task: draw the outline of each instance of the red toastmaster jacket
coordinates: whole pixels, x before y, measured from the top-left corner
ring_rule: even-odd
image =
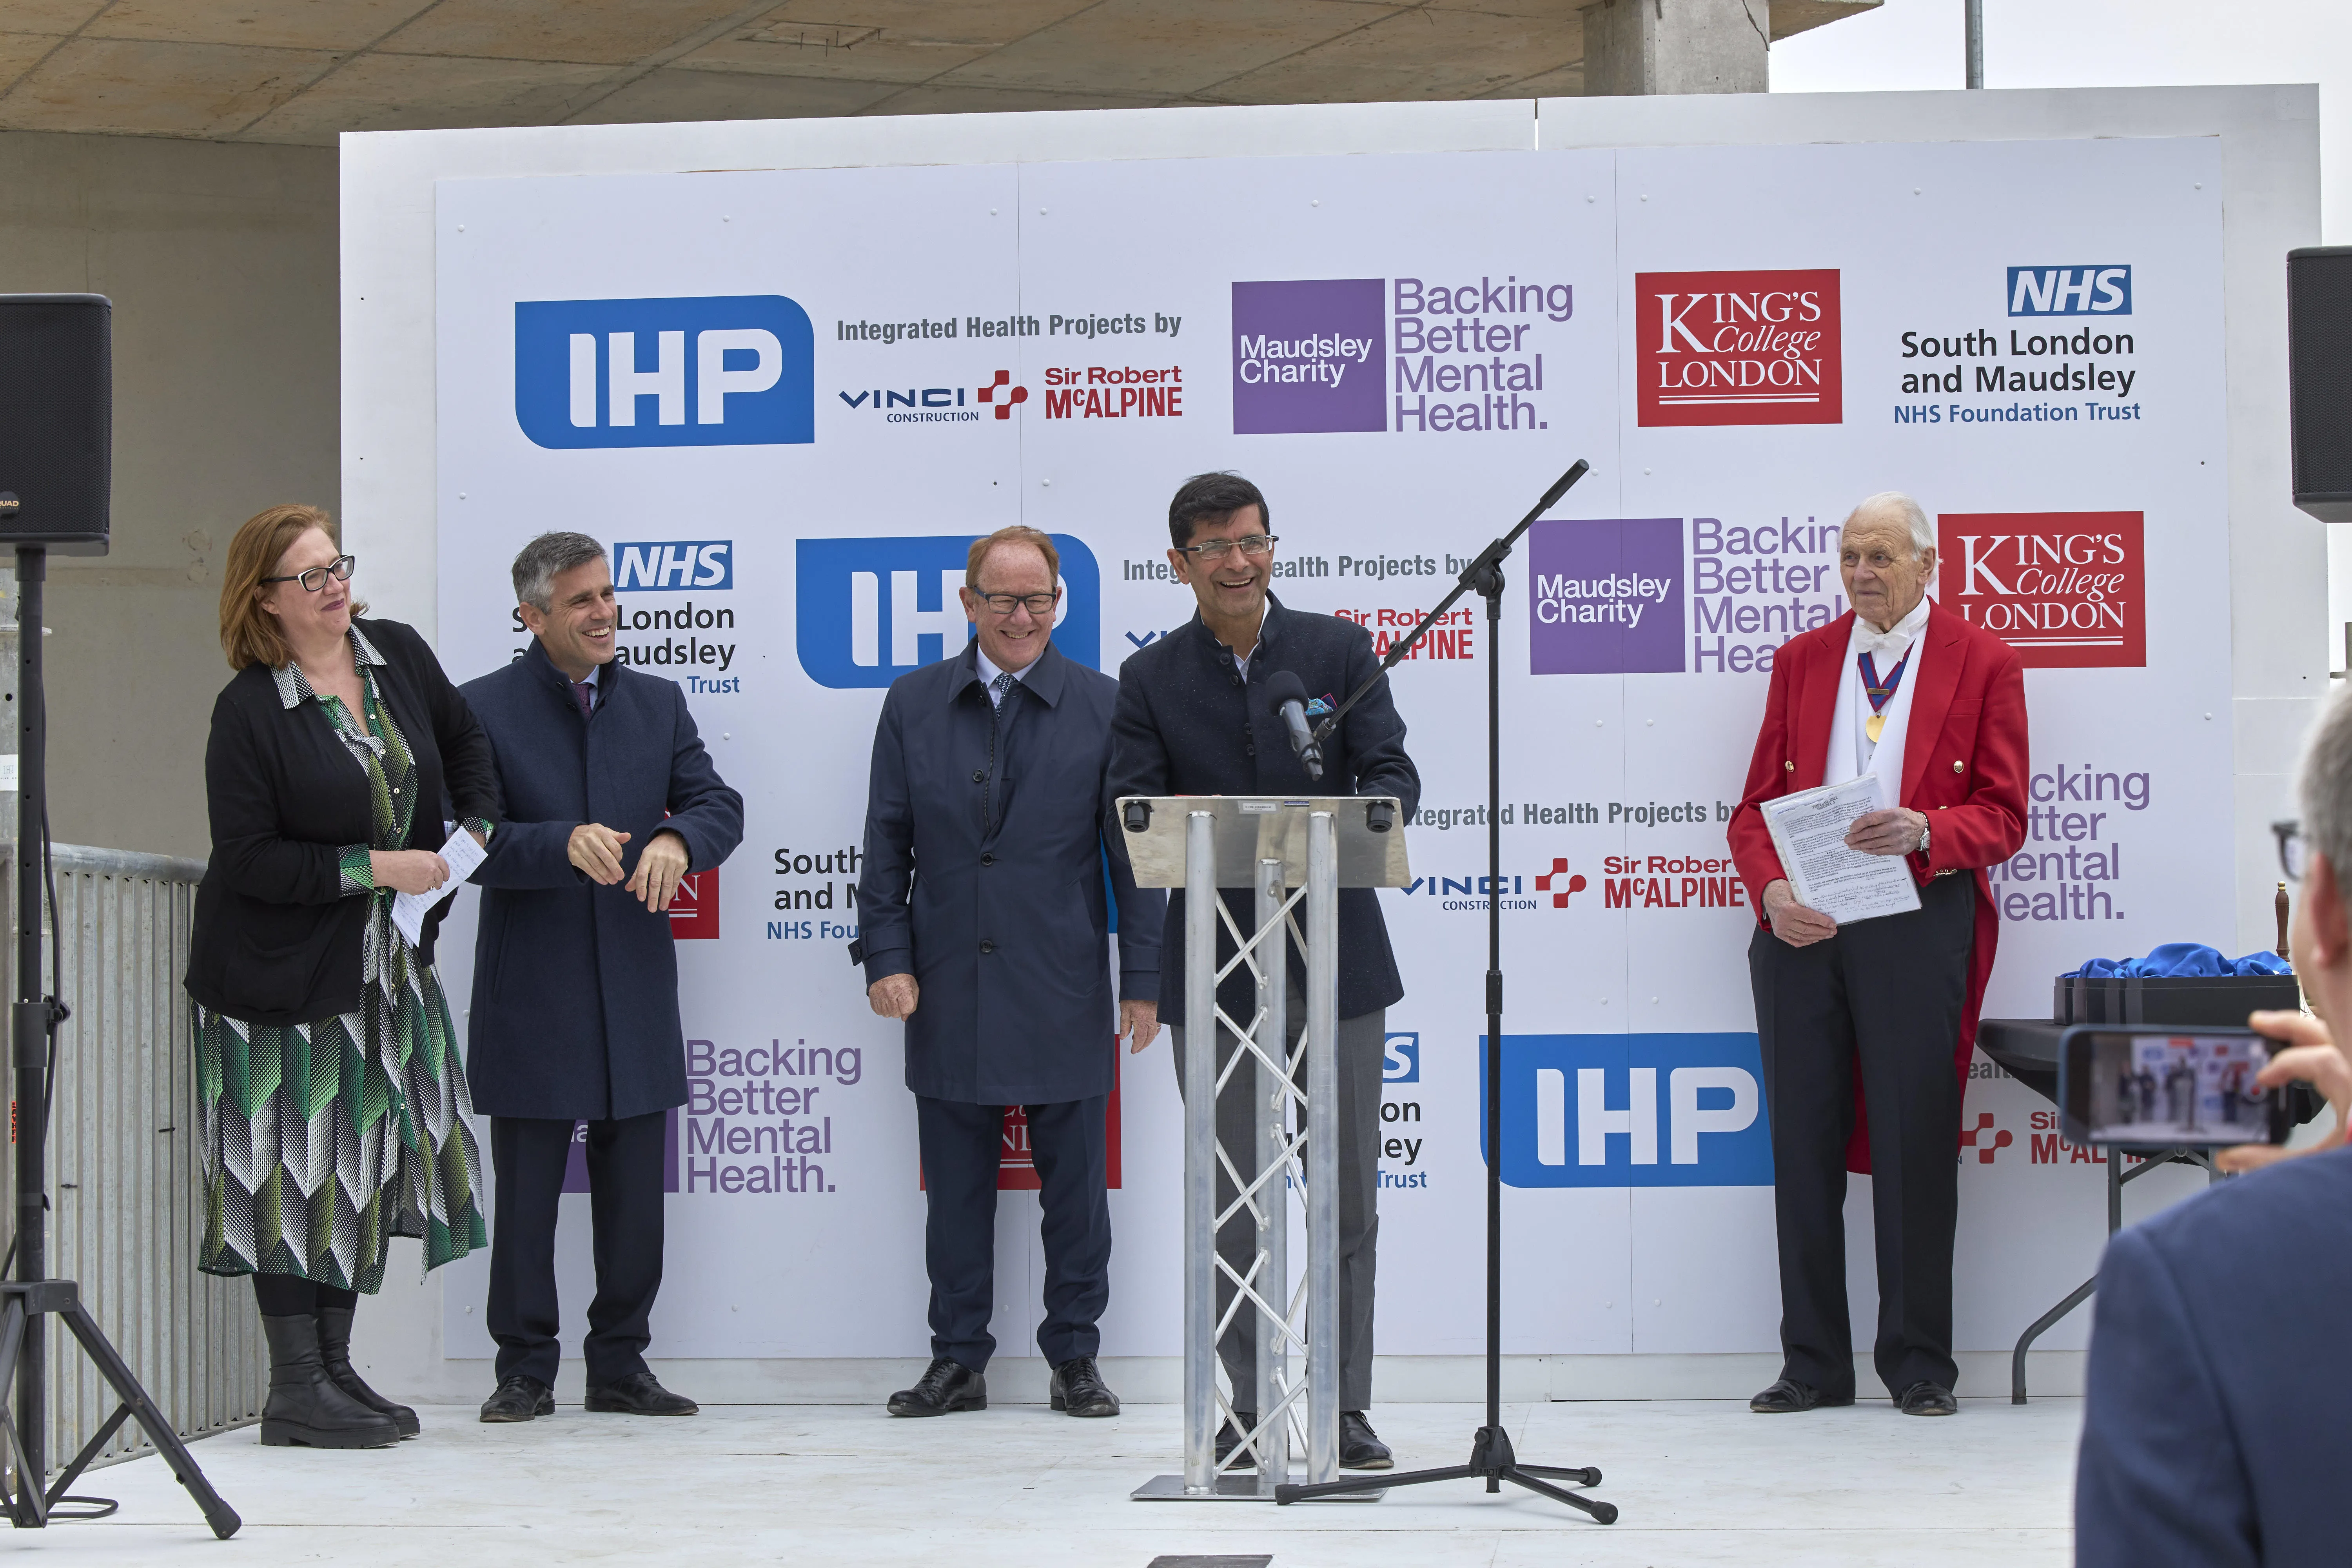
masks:
[[[1935,604],[1921,633],[1922,650],[1907,730],[1899,804],[1930,817],[1929,852],[1907,858],[1919,882],[1962,871],[1977,882],[1973,944],[1962,1018],[1954,1057],[1956,1071],[1965,1079],[1997,944],[1999,918],[1985,868],[2017,853],[2025,837],[2028,728],[2021,665],[2006,643]],[[1853,612],[1787,641],[1775,656],[1765,712],[1741,802],[1727,828],[1728,845],[1760,923],[1765,886],[1786,876],[1759,808],[1764,801],[1822,784],[1834,706],[1842,699]],[[1867,1144],[1858,1102],[1855,1129],[1846,1154],[1849,1170],[1868,1172]]]

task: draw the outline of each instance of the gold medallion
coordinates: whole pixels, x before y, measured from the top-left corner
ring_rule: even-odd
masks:
[[[1865,729],[1868,739],[1874,744],[1880,740],[1885,722],[1884,715],[1874,713],[1866,719]]]

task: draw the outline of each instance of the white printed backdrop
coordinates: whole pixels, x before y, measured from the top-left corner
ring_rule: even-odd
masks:
[[[1070,540],[1065,649],[1106,669],[1191,613],[1162,571],[1166,497],[1188,473],[1233,467],[1269,495],[1287,604],[1392,626],[1435,602],[1457,567],[1580,456],[1593,468],[1515,559],[1502,639],[1512,1130],[1550,1128],[1513,1155],[1505,1347],[1513,1352],[1760,1352],[1776,1344],[1769,1160],[1738,1079],[1754,1068],[1746,909],[1729,906],[1724,840],[1766,689],[1759,651],[1841,610],[1831,528],[1862,495],[1903,488],[1939,520],[1945,603],[2031,637],[2035,839],[1995,883],[2005,915],[1990,1016],[2043,1014],[2056,972],[2176,939],[2229,940],[2229,668],[2219,146],[2206,139],[1103,163],[443,182],[437,209],[440,651],[461,679],[519,649],[506,563],[533,532],[576,527],[620,548],[625,655],[682,681],[721,771],[747,797],[746,840],[717,879],[717,938],[681,942],[683,1017],[709,1070],[685,1116],[656,1352],[719,1357],[913,1356],[925,1348],[920,1196],[898,1031],[871,1016],[845,951],[873,718],[891,670],[956,651],[963,632],[938,595],[967,538],[1019,521]],[[1485,626],[1394,676],[1425,794],[1410,844],[1417,887],[1382,894],[1408,995],[1393,1010],[1378,1343],[1388,1353],[1478,1349],[1479,1072]],[[2104,1227],[2101,1171],[2056,1140],[2044,1102],[1979,1059],[1968,1103],[1958,1298],[1959,1349],[1993,1351],[2091,1270]],[[1164,1042],[1126,1064],[1108,1354],[1171,1354],[1179,1348],[1179,1110]],[[1032,1194],[1014,1194],[1000,1215],[1000,1346],[1030,1354],[1038,1273]],[[452,1269],[447,1353],[485,1355],[479,1259]],[[1641,1104],[1627,1067],[1706,1066],[1716,1089]],[[1536,1065],[1601,1067],[1604,1100],[1539,1103]],[[590,1295],[583,1213],[568,1215],[562,1256],[573,1325]],[[470,984],[471,895],[443,948],[453,992]],[[1855,1200],[1856,1326],[1872,1321],[1866,1200]],[[615,331],[634,332],[635,385],[611,399]],[[2166,1173],[2134,1187],[2136,1207],[2186,1190]],[[2080,1317],[2044,1342],[2080,1345]]]

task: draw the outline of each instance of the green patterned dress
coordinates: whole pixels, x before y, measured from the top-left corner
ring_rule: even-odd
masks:
[[[372,1294],[380,1287],[392,1237],[420,1237],[427,1270],[488,1244],[477,1193],[479,1153],[467,1121],[472,1108],[441,984],[391,920],[392,890],[373,886],[369,850],[404,847],[415,803],[413,754],[380,694],[375,670],[385,661],[356,626],[350,634],[364,693],[363,714],[314,690],[295,664],[273,672],[284,708],[316,701],[370,783],[373,843],[344,847],[341,858],[342,895],[367,899],[362,1001],[357,1010],[306,1025],[257,1026],[194,1006],[206,1218],[198,1267],[214,1275],[283,1274]]]

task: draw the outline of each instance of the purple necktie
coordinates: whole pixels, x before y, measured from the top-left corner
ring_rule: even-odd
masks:
[[[593,689],[591,683],[584,681],[572,682],[572,689],[584,719],[591,715],[593,705]]]

